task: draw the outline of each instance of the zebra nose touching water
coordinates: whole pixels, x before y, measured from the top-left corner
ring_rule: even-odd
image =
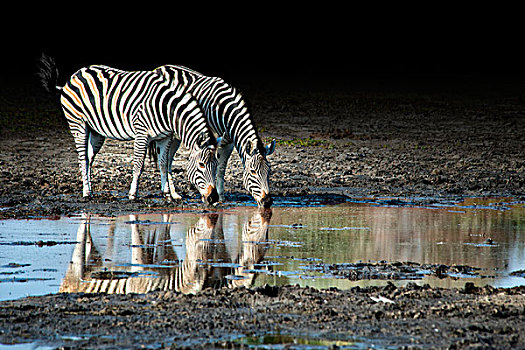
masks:
[[[224,200],[224,177],[228,161],[234,148],[240,156],[243,166],[243,185],[256,201],[259,207],[270,207],[273,202],[269,188],[270,165],[267,159],[275,150],[275,139],[269,145],[264,146],[255,126],[248,107],[239,91],[219,77],[209,77],[185,67],[173,65],[166,65],[155,69],[165,75],[172,76],[192,94],[202,108],[209,126],[214,133],[221,136],[221,140],[218,144],[217,156],[218,160],[217,175],[217,189],[220,202]]]
[[[270,193],[268,182],[268,180],[270,173],[270,166],[265,156],[272,153],[275,146],[275,141],[263,148],[256,142],[252,142],[247,145],[246,151],[245,170],[243,173],[243,185],[252,195],[260,207],[269,208],[273,203]]]
[[[86,198],[92,194],[90,175],[93,160],[103,145],[105,138],[127,141],[134,140],[133,159],[133,177],[129,193],[129,199],[136,199],[139,181],[149,143],[155,142],[155,148],[158,154],[158,164],[161,176],[161,189],[166,196],[171,196],[172,192],[167,184],[170,179],[170,173],[173,156],[181,143],[191,151],[187,167],[187,174],[190,181],[199,191],[205,203],[212,204],[218,201],[219,197],[215,186],[217,167],[217,141],[208,125],[201,108],[194,97],[171,75],[158,71],[123,71],[105,66],[91,66],[83,68],[74,73],[63,87],[56,86],[58,71],[52,59],[46,56],[42,56],[40,76],[47,91],[58,89],[63,110],[75,142],[83,184],[83,194]]]

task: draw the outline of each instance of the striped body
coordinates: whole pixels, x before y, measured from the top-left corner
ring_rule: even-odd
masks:
[[[150,72],[126,72],[102,66],[91,66],[77,71],[70,79],[62,89],[61,102],[69,124],[81,126],[85,123],[94,131],[103,136],[119,140],[131,140],[135,138],[136,132],[133,122],[133,116],[136,116],[139,109],[153,87],[161,83],[164,77]]]
[[[219,163],[217,170],[217,187],[220,200],[224,200],[224,175],[228,160],[234,147],[241,158],[244,167],[243,178],[243,185],[254,198],[260,206],[269,207],[272,203],[268,182],[270,167],[266,157],[274,152],[275,142],[265,147],[258,134],[247,106],[240,92],[220,78],[216,77],[209,77],[187,68],[173,65],[160,66],[156,71],[165,74],[174,74],[178,79],[196,99],[203,110],[208,123],[215,134],[222,137],[217,155]]]
[[[75,140],[84,187],[84,196],[91,195],[90,168],[95,156],[100,149],[106,137],[118,140],[134,140],[133,169],[133,179],[129,195],[130,199],[135,198],[147,148],[151,141],[156,141],[161,179],[162,191],[169,196],[169,190],[166,185],[173,157],[181,142],[191,151],[187,171],[189,179],[198,189],[204,199],[211,203],[218,200],[215,188],[215,179],[217,163],[215,156],[216,148],[216,140],[208,126],[200,107],[193,96],[185,91],[185,83],[179,80],[177,74],[154,71],[143,71],[127,72],[104,66],[90,66],[76,71],[62,89],[61,98],[62,107]]]

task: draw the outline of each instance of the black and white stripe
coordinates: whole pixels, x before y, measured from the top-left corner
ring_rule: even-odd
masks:
[[[247,105],[239,91],[220,78],[206,76],[185,67],[172,65],[165,65],[155,70],[164,74],[173,74],[179,76],[179,81],[183,82],[188,91],[195,97],[203,110],[209,125],[216,134],[222,137],[217,154],[218,161],[217,176],[217,188],[220,200],[224,200],[224,176],[228,160],[235,146],[244,166],[243,179],[244,186],[261,207],[270,207],[272,203],[268,182],[270,167],[266,157],[273,153],[275,146],[275,139],[271,144],[264,146],[258,134]]]
[[[181,142],[191,151],[188,164],[188,178],[198,189],[204,200],[211,204],[218,200],[215,182],[217,163],[215,152],[217,143],[196,100],[184,87],[188,85],[184,80],[185,76],[176,72],[158,71],[124,71],[104,66],[90,66],[78,70],[61,89],[61,104],[76,144],[83,181],[83,196],[91,196],[90,168],[105,139],[110,138],[118,140],[134,140],[133,165],[133,178],[129,194],[130,200],[135,198],[149,142],[155,141],[163,193],[169,195],[170,191],[166,185],[173,157]],[[48,64],[49,69],[53,69],[53,64]]]

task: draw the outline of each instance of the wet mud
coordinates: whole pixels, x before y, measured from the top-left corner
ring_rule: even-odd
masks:
[[[311,270],[327,274],[335,277],[348,279],[352,281],[366,280],[420,280],[427,276],[434,276],[438,278],[462,278],[469,277],[484,278],[495,277],[492,275],[487,275],[482,273],[481,268],[462,265],[422,264],[415,262],[390,262],[383,261],[374,263],[353,263],[331,264],[311,264],[305,267],[306,270]]]
[[[114,295],[96,294],[59,294],[2,302],[0,310],[0,340],[4,343],[30,342],[35,344],[81,348],[248,348],[247,340],[281,337],[281,345],[288,339],[288,348],[299,348],[301,339],[315,339],[331,344],[319,348],[520,348],[525,347],[524,330],[525,303],[523,287],[499,290],[490,287],[478,288],[468,284],[463,289],[443,289],[413,284],[398,288],[391,284],[384,287],[355,288],[345,291],[333,289],[319,290],[292,286],[226,289],[207,289],[196,295],[188,295],[172,292],[153,292],[146,294]]]
[[[454,85],[406,86],[389,90],[389,86],[310,90],[294,87],[243,87],[262,137],[266,140],[277,139],[277,149],[271,159],[272,169],[271,187],[279,206],[334,204],[366,198],[385,205],[440,204],[470,196],[510,196],[522,201],[525,190],[525,99],[521,87],[487,84],[476,86],[467,81]],[[122,295],[67,293],[0,302],[0,344],[27,343],[53,347],[92,348],[240,348],[275,337],[282,343],[314,338],[326,341],[324,348],[394,347],[407,348],[525,348],[524,287],[501,289],[466,284],[462,289],[421,286],[409,282],[407,286],[355,287],[349,290],[317,289],[293,286],[221,289],[207,288],[193,296],[172,291]],[[200,213],[217,209],[203,207],[197,195],[184,178],[184,156],[173,162],[177,190],[185,196],[183,202],[168,202],[160,197],[160,175],[153,164],[148,163],[142,176],[137,201],[128,201],[127,193],[131,179],[132,143],[107,141],[95,161],[92,180],[95,196],[84,200],[73,142],[57,103],[37,90],[3,87],[0,124],[0,219],[19,219],[66,216],[85,212],[107,216],[135,213],[193,211]],[[420,276],[422,271],[439,277],[454,278],[453,274],[484,274],[473,267],[446,265],[425,265],[395,261],[386,263],[366,263],[361,266],[311,264],[312,268],[350,279],[398,279]],[[242,187],[241,163],[234,153],[226,177],[227,202],[219,208],[254,203]],[[36,243],[45,246],[63,243],[43,240]],[[116,278],[109,273],[99,278]]]

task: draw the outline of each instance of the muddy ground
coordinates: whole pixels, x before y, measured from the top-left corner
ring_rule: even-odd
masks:
[[[366,346],[378,348],[438,348],[515,349],[524,347],[525,311],[524,288],[518,288],[500,291],[489,288],[438,289],[410,284],[402,289],[391,285],[384,287],[355,288],[345,291],[290,287],[261,287],[253,289],[207,289],[195,296],[166,292],[154,292],[144,295],[59,294],[0,303],[0,340],[7,343],[24,341],[79,348],[240,348],[244,336],[289,335],[302,339],[317,339],[332,342],[327,348],[347,347],[360,348]]]
[[[525,88],[511,79],[474,80],[465,77],[452,83],[444,81],[392,83],[360,81],[343,86],[272,85],[251,83],[240,86],[250,104],[258,129],[265,140],[277,139],[278,145],[272,160],[271,189],[277,203],[288,197],[300,198],[306,204],[313,199],[334,203],[350,198],[388,196],[415,201],[437,201],[466,196],[512,196],[522,198],[525,192]],[[392,286],[351,290],[349,291],[308,289],[293,287],[229,290],[206,290],[196,296],[160,292],[143,295],[50,295],[0,303],[0,343],[40,342],[77,347],[150,347],[241,346],[233,340],[243,335],[281,334],[298,336],[315,334],[330,340],[354,340],[380,346],[438,348],[525,348],[525,305],[522,288],[500,290],[467,286],[462,290],[416,287],[397,288]],[[95,196],[88,200],[81,198],[81,184],[74,146],[56,100],[35,88],[3,86],[0,105],[0,219],[74,214],[83,211],[110,216],[139,211],[178,210],[182,207],[202,210],[197,195],[184,178],[183,157],[176,160],[174,172],[180,180],[177,186],[186,199],[180,203],[170,203],[160,199],[160,175],[152,164],[147,164],[140,183],[138,200],[131,202],[126,197],[131,178],[131,143],[107,141],[95,162],[92,179]],[[240,161],[234,153],[226,178],[227,199],[231,202],[252,201],[242,187]],[[377,302],[372,299],[380,296],[395,302]]]
[[[400,85],[355,83],[349,87],[279,85],[241,85],[262,138],[269,141],[274,138],[279,142],[276,151],[270,158],[272,167],[271,192],[278,198],[309,195],[358,197],[363,196],[428,197],[442,198],[447,197],[503,195],[519,196],[525,194],[525,89],[520,85],[497,81],[472,82],[465,78],[459,82],[407,83]],[[66,215],[84,210],[107,215],[174,205],[160,201],[160,177],[154,163],[147,163],[139,187],[140,199],[130,204],[126,196],[132,177],[132,142],[107,141],[95,161],[92,180],[95,197],[89,201],[81,198],[82,188],[74,145],[56,99],[33,87],[12,89],[2,95],[0,126],[0,207],[0,218],[48,215]],[[234,152],[226,178],[227,201],[251,200],[241,184],[241,165],[238,157]],[[174,170],[180,191],[187,200],[176,205],[198,203],[197,194],[184,178],[184,157],[179,157]]]

